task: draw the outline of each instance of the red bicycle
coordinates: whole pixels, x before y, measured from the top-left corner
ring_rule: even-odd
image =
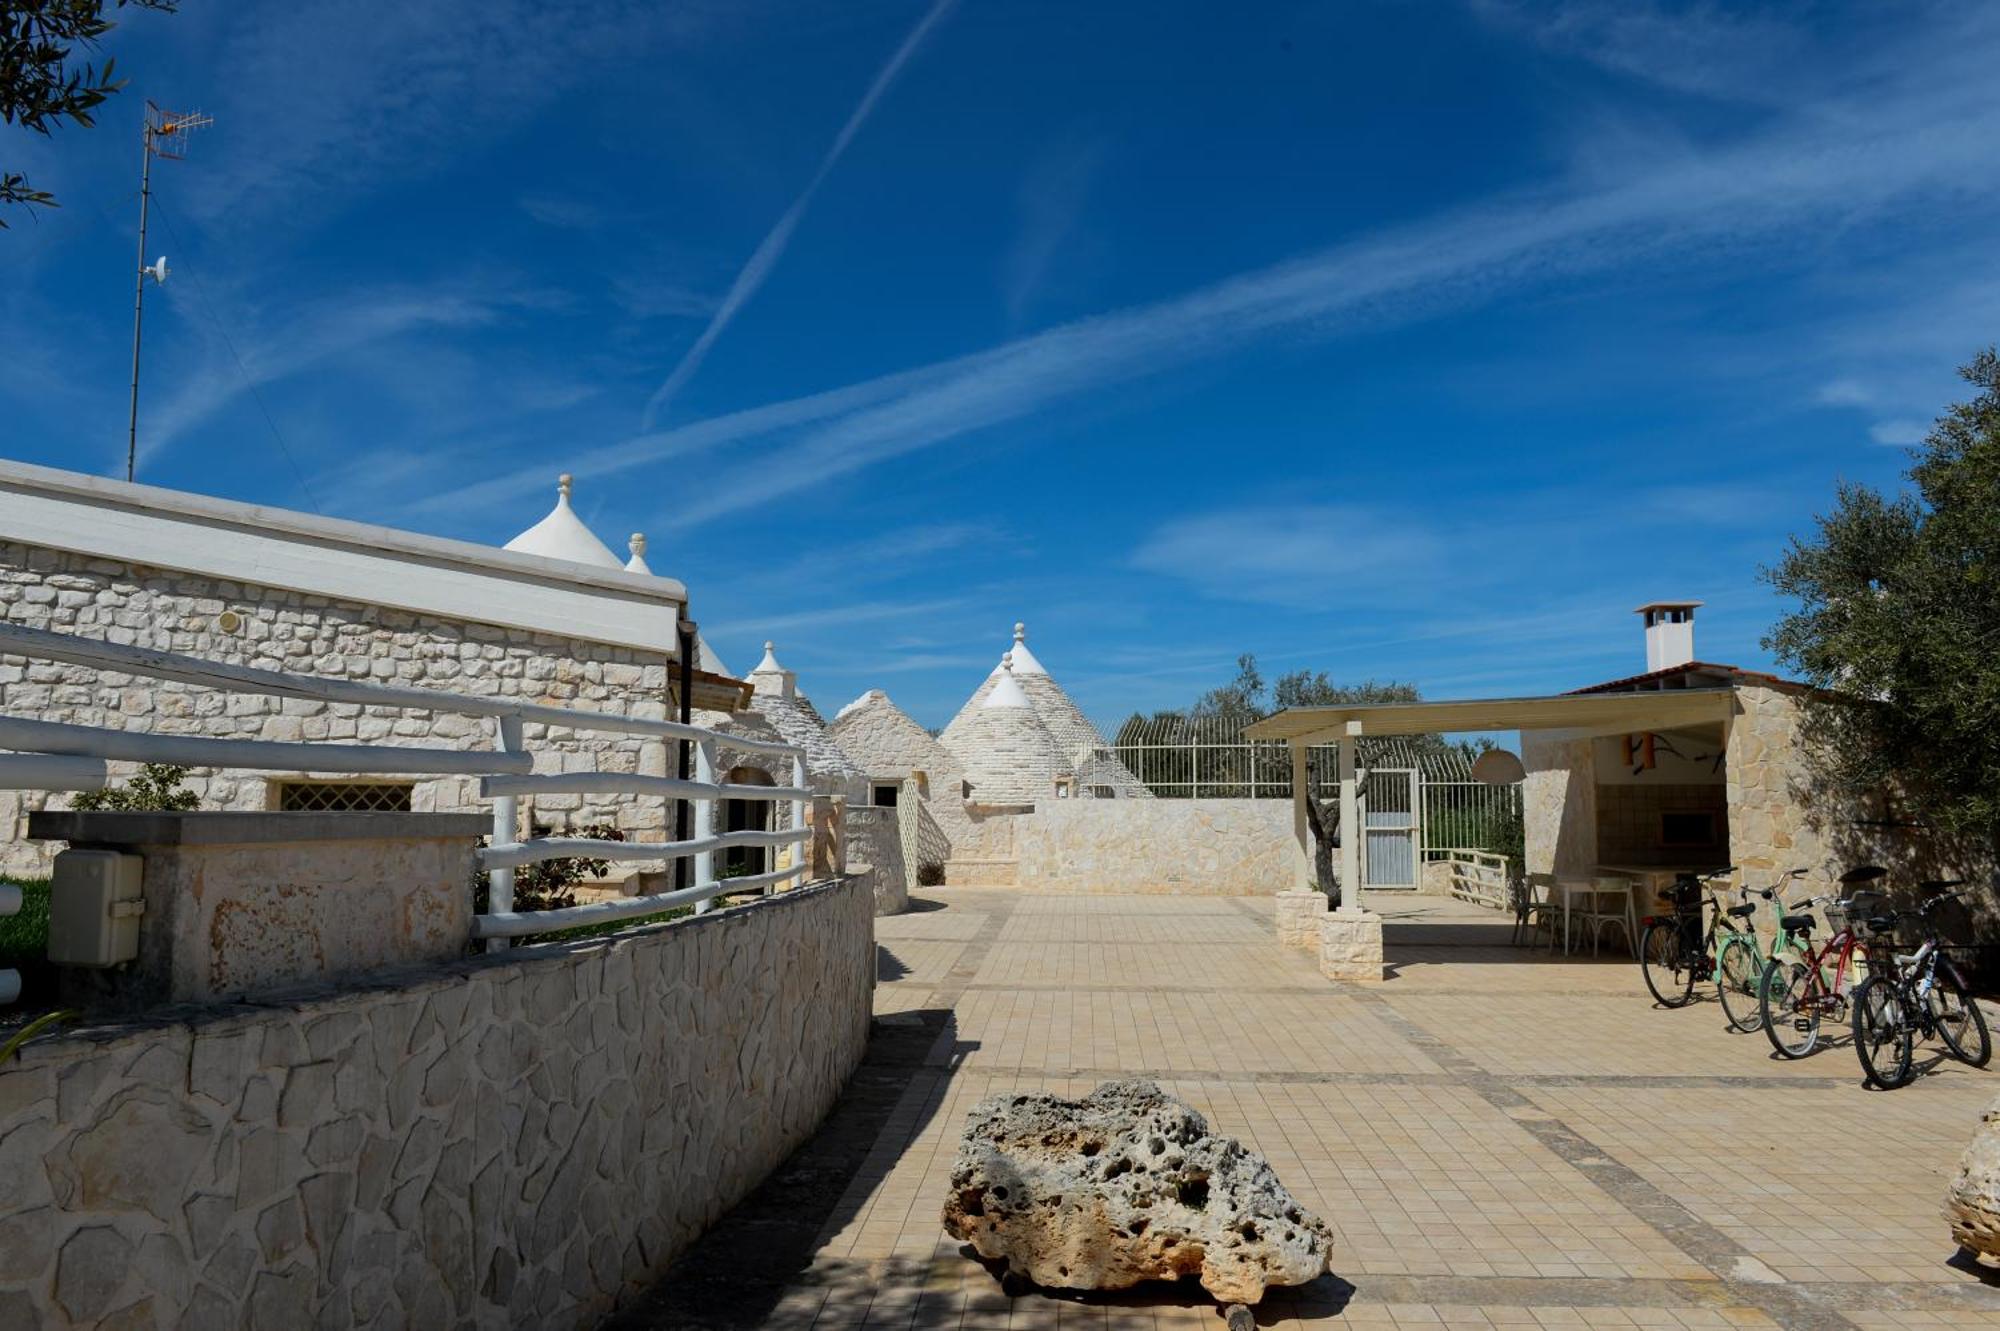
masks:
[[[1804,951],[1777,954],[1767,963],[1759,989],[1763,1027],[1776,1052],[1791,1060],[1808,1056],[1819,1046],[1821,1019],[1829,1017],[1838,1024],[1847,1021],[1851,993],[1860,981],[1853,974],[1857,954],[1869,974],[1882,974],[1894,968],[1892,958],[1884,941],[1857,933],[1853,922],[1883,908],[1883,894],[1865,888],[1886,876],[1887,869],[1870,865],[1851,869],[1838,880],[1850,892],[1845,898],[1817,897],[1806,903],[1824,910],[1833,934],[1816,948],[1809,937],[1815,921],[1803,912],[1783,918],[1780,926],[1798,938]]]

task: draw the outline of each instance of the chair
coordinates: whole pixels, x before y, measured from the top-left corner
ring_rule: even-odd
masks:
[[[1560,906],[1553,895],[1554,879],[1551,874],[1528,874],[1514,879],[1510,885],[1509,894],[1515,917],[1512,942],[1518,945],[1522,940],[1523,930],[1527,931],[1530,942],[1536,941],[1539,929],[1550,929],[1552,944],[1555,924],[1560,914]]]
[[[1615,930],[1623,934],[1628,951],[1636,956],[1637,914],[1633,884],[1626,878],[1615,876],[1601,876],[1596,879],[1591,898],[1592,908],[1581,914],[1581,919],[1592,936],[1592,956],[1596,956],[1605,930]]]

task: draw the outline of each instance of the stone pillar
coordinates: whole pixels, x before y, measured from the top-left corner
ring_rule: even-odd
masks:
[[[1372,913],[1347,910],[1344,905],[1341,910],[1320,916],[1318,947],[1320,972],[1327,978],[1346,981],[1378,981],[1384,978],[1384,954],[1381,916]]]
[[[1593,877],[1597,870],[1597,789],[1594,742],[1571,731],[1527,732],[1522,733],[1524,829],[1526,872]]]
[[[1306,803],[1311,797],[1306,745],[1300,740],[1294,739],[1289,742],[1292,777],[1294,838],[1298,853],[1294,868],[1293,892],[1308,891],[1319,896],[1310,820]],[[1293,895],[1290,891],[1280,896]]]
[[[1328,915],[1328,898],[1318,890],[1293,890],[1276,893],[1276,927],[1278,940],[1281,946],[1317,950],[1320,940],[1319,929],[1321,920]]]
[[[838,797],[815,796],[807,807],[806,820],[811,832],[809,871],[807,881],[821,881],[844,873],[846,869],[844,840],[841,835],[841,817],[844,800]]]
[[[1340,784],[1341,898],[1340,915],[1356,916],[1363,913],[1361,858],[1362,840],[1356,783],[1356,741],[1361,725],[1350,720],[1338,743],[1339,780]],[[1379,936],[1376,953],[1379,959]]]

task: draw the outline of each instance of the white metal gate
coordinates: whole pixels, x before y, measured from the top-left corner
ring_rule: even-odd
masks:
[[[1419,773],[1414,769],[1376,769],[1369,772],[1362,787],[1361,821],[1365,830],[1362,879],[1367,890],[1414,890],[1418,884],[1422,819],[1419,804]]]

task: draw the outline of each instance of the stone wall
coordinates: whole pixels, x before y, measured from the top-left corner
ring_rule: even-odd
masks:
[[[80,1030],[31,1042],[0,1073],[0,1327],[590,1326],[659,1277],[680,1252],[813,1132],[860,1059],[867,1036],[874,962],[871,900],[863,884],[846,879],[616,937],[526,949],[279,1005],[169,1010],[148,1023]]]
[[[1048,891],[1240,896],[1270,895],[1293,888],[1298,874],[1291,805],[1286,799],[1151,800],[1053,800],[1011,820],[1019,886]]]
[[[113,642],[166,649],[224,662],[388,684],[522,698],[533,702],[653,718],[666,716],[669,659],[665,654],[426,615],[161,569],[152,570],[0,540],[0,616],[12,623]],[[489,719],[227,693],[0,655],[0,712],[35,719],[223,738],[474,748],[491,746],[494,727]],[[589,768],[666,776],[675,758],[667,741],[547,728],[531,724],[524,731],[539,772]],[[523,802],[533,819],[556,827],[611,822],[635,837],[657,837],[664,829],[664,802],[654,797],[543,794]],[[47,851],[22,840],[28,811],[67,805],[65,796],[0,790],[0,872],[46,874]],[[195,769],[188,782],[208,809],[269,809],[274,783],[287,775]],[[454,778],[418,782],[412,801],[416,811],[480,811],[475,780]]]
[[[1599,860],[1597,848],[1597,788],[1594,745],[1589,738],[1572,739],[1559,732],[1523,732],[1521,755],[1526,774],[1523,791],[1525,872],[1594,876]]]
[[[1815,780],[1800,739],[1800,692],[1740,684],[1735,691],[1736,713],[1726,738],[1729,857],[1756,884],[1794,867],[1810,868],[1815,881],[1828,881],[1855,864],[1876,863],[1893,870],[1886,886],[1905,889],[1921,879],[1966,878],[1985,890],[1975,895],[1974,906],[1988,936],[2000,934],[2000,916],[1990,892],[1996,867],[1990,848],[1953,845],[1883,807],[1865,808],[1824,791]]]
[[[843,813],[848,871],[867,878],[875,901],[875,912],[878,916],[896,914],[907,909],[909,890],[913,883],[913,872],[906,864],[900,827],[900,809],[895,807],[848,806]]]

